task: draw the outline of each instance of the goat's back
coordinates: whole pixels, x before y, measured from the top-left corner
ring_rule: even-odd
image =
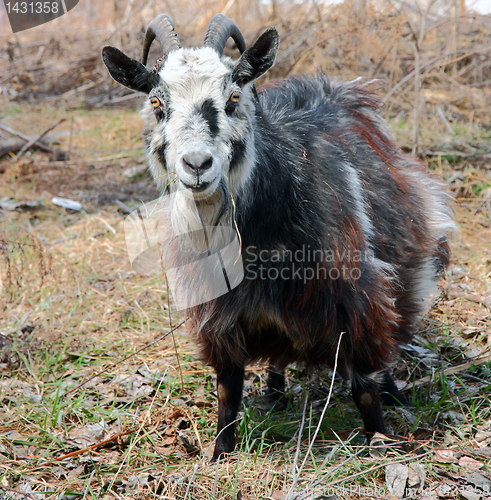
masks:
[[[380,103],[366,86],[347,83],[332,86],[324,75],[308,78],[292,78],[259,90],[260,106],[256,119],[256,166],[247,189],[238,197],[235,218],[241,237],[245,271],[244,283],[227,294],[192,311],[206,360],[219,370],[235,359],[241,363],[264,357],[285,366],[292,361],[302,360],[311,365],[333,364],[336,343],[341,330],[347,333],[341,364],[349,371],[353,365],[368,373],[384,368],[392,361],[399,344],[409,340],[425,307],[426,300],[435,290],[439,272],[448,260],[447,234],[454,227],[449,200],[439,182],[432,177],[418,160],[400,152],[393,142],[380,114]]]

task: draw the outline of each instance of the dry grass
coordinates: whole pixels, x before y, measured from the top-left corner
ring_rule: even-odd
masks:
[[[430,10],[414,8],[413,3],[383,1],[347,2],[331,7],[318,3],[264,3],[248,1],[167,2],[164,8],[172,16],[184,45],[199,44],[210,15],[223,10],[238,22],[250,43],[263,28],[276,24],[283,38],[277,63],[267,80],[320,68],[332,76],[380,78],[396,142],[405,150],[413,150],[415,118],[419,122],[418,153],[427,159],[432,171],[446,179],[457,201],[455,210],[461,231],[452,245],[453,258],[442,294],[410,348],[403,353],[394,373],[414,402],[416,408],[387,410],[387,418],[398,438],[368,449],[361,434],[361,421],[344,384],[336,383],[324,421],[318,421],[329,390],[331,373],[308,376],[296,368],[289,371],[288,383],[293,405],[285,412],[271,412],[260,397],[264,386],[264,367],[254,365],[247,373],[244,409],[239,423],[240,447],[232,461],[210,465],[207,450],[213,439],[216,414],[213,374],[196,359],[194,344],[186,335],[186,325],[155,343],[170,327],[164,277],[138,275],[128,264],[119,201],[131,206],[157,196],[148,174],[123,175],[128,168],[142,163],[141,122],[133,106],[139,99],[112,83],[99,62],[100,48],[110,42],[139,57],[143,26],[163,7],[152,2],[114,2],[101,4],[85,0],[69,15],[42,27],[14,35],[1,34],[0,51],[0,120],[27,134],[37,134],[61,118],[68,118],[58,129],[61,148],[70,155],[50,158],[37,152],[18,160],[5,158],[0,163],[0,198],[43,202],[37,210],[0,211],[0,498],[73,498],[270,499],[393,498],[386,487],[390,464],[423,465],[425,491],[413,497],[442,498],[468,496],[489,482],[491,447],[491,367],[486,357],[491,341],[491,204],[490,58],[491,25],[489,18],[461,11],[460,2],[432,2]],[[83,202],[83,212],[71,212],[51,204],[51,196],[65,196]],[[421,61],[418,79],[414,79],[415,47]],[[319,434],[309,454],[308,446],[318,424]],[[172,312],[173,325],[184,319]],[[294,468],[306,459],[301,473]],[[105,105],[129,104],[129,109]]]
[[[292,370],[288,380],[295,405],[288,412],[271,413],[263,406],[260,393],[264,386],[264,371],[259,365],[250,369],[246,383],[247,405],[240,425],[241,447],[234,460],[218,465],[209,464],[206,450],[213,440],[215,415],[214,376],[196,360],[193,344],[182,329],[176,339],[184,388],[170,337],[116,366],[112,366],[168,330],[167,292],[162,278],[137,275],[127,263],[121,216],[103,209],[93,214],[70,214],[50,205],[32,214],[5,213],[2,220],[4,245],[2,261],[4,290],[2,296],[4,354],[2,358],[0,452],[0,475],[6,494],[21,498],[10,490],[44,492],[43,499],[82,493],[92,498],[222,498],[264,498],[286,498],[291,488],[298,430],[302,420],[303,390],[308,387],[308,413],[299,447],[301,463],[325,401],[330,378],[324,376],[306,380],[303,374]],[[332,490],[340,498],[358,498],[352,490],[387,494],[384,476],[387,464],[424,464],[427,489],[449,484],[454,488],[465,488],[465,478],[456,483],[448,482],[448,473],[461,462],[463,479],[477,467],[486,476],[491,439],[488,369],[466,367],[453,376],[438,375],[432,383],[418,384],[418,380],[435,370],[460,365],[485,353],[489,340],[489,310],[465,297],[467,290],[458,296],[440,300],[414,344],[422,351],[405,353],[397,368],[397,379],[414,383],[417,409],[388,411],[389,423],[401,438],[369,452],[361,436],[360,420],[344,385],[337,385],[319,436],[310,454],[293,498],[313,498]],[[481,198],[475,197],[457,208],[462,231],[454,245],[454,264],[466,267],[461,276],[449,277],[447,285],[471,285],[473,293],[482,294],[490,277],[489,249],[491,233],[474,214]],[[105,370],[102,375],[69,393],[96,372]],[[93,443],[100,443],[89,451],[84,448]],[[442,458],[441,448],[451,454]],[[180,318],[174,313],[173,321],[176,325]]]
[[[69,107],[77,106],[81,101],[93,106],[108,102],[104,97],[117,95],[120,90],[113,84],[102,66],[99,55],[101,47],[107,43],[115,44],[137,58],[140,54],[144,27],[154,15],[164,9],[172,16],[184,45],[199,45],[210,17],[217,12],[225,12],[237,21],[249,43],[266,27],[276,24],[281,36],[281,48],[275,68],[267,75],[267,79],[308,71],[315,67],[333,75],[351,79],[359,77],[380,78],[384,83],[387,104],[393,113],[412,117],[414,95],[415,43],[420,54],[421,109],[424,116],[434,116],[439,106],[450,123],[463,118],[468,121],[489,124],[491,66],[489,57],[491,34],[490,18],[462,9],[463,3],[435,0],[427,2],[429,7],[418,8],[416,2],[401,2],[397,0],[347,1],[340,4],[274,2],[264,3],[247,0],[198,2],[189,0],[160,6],[148,1],[124,3],[118,0],[102,4],[87,0],[68,15],[39,28],[13,35],[4,34],[0,56],[1,77],[0,84],[9,95],[36,96],[36,100],[62,98]]]

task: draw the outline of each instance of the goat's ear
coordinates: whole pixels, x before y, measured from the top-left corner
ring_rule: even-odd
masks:
[[[241,87],[246,84],[258,78],[271,68],[275,60],[279,45],[279,35],[277,29],[273,27],[263,33],[252,46],[245,51],[242,55],[234,69],[232,77],[235,82]]]
[[[148,94],[159,81],[159,76],[149,70],[142,64],[138,61],[127,56],[117,48],[109,46],[105,46],[102,51],[102,59],[113,79],[119,83],[133,90],[140,91]]]

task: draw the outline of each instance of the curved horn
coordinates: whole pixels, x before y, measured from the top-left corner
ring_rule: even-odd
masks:
[[[222,14],[217,14],[210,21],[204,40],[204,46],[210,47],[216,50],[221,56],[228,38],[232,38],[236,44],[238,49],[242,54],[246,49],[246,44],[243,36],[236,24],[226,16]]]
[[[170,18],[165,14],[160,14],[152,20],[147,29],[145,35],[143,48],[142,63],[146,65],[151,44],[156,37],[164,54],[171,51],[181,48],[176,32],[174,30],[174,25]]]

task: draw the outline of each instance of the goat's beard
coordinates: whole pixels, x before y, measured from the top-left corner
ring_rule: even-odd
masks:
[[[215,252],[227,244],[223,239],[223,231],[217,230],[218,226],[224,227],[228,226],[232,227],[231,206],[231,195],[226,181],[222,177],[218,187],[212,195],[204,199],[195,199],[184,190],[176,190],[171,215],[173,232],[179,239],[182,250],[189,251],[199,254]]]

